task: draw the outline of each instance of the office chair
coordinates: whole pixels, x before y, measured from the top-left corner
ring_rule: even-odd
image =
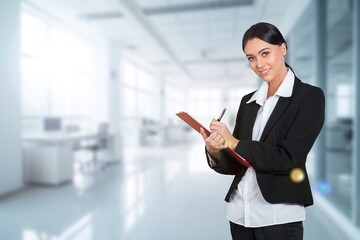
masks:
[[[79,170],[83,172],[84,172],[90,168],[99,168],[100,170],[104,170],[107,165],[105,161],[100,162],[98,157],[98,153],[102,150],[108,148],[109,133],[108,129],[109,127],[107,123],[100,123],[97,130],[96,137],[93,139],[86,140],[81,143],[81,144],[78,148],[78,150],[86,150],[91,151],[92,155],[90,159],[86,159],[79,162],[78,162],[80,166]]]

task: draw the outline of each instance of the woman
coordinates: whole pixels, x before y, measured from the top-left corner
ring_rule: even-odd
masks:
[[[225,199],[228,203],[227,217],[230,222],[231,235],[233,239],[250,240],[267,240],[272,239],[281,240],[290,239],[299,240],[303,239],[303,229],[302,222],[305,218],[305,207],[312,205],[313,201],[305,164],[307,156],[317,137],[324,123],[324,110],[325,104],[324,95],[321,89],[304,83],[299,80],[285,61],[287,50],[286,42],[280,32],[275,26],[268,23],[258,23],[248,28],[243,37],[242,47],[251,68],[263,81],[259,89],[243,97],[237,115],[235,127],[232,135],[224,123],[214,120],[210,124],[211,135],[207,137],[202,128],[201,133],[205,142],[208,161],[211,168],[222,174],[231,174],[236,175]],[[253,168],[247,168],[237,162],[222,149],[231,148],[242,156],[251,164]]]

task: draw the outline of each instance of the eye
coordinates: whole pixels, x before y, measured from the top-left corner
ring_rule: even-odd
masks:
[[[247,58],[249,62],[255,61],[253,60],[256,58],[253,57],[249,57]]]
[[[263,52],[260,54],[264,57],[265,57],[270,54],[269,53],[269,52]]]

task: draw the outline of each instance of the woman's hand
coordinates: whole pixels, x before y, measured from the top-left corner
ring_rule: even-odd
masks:
[[[223,142],[223,148],[229,148],[233,150],[235,149],[239,141],[235,138],[232,135],[227,127],[225,123],[217,121],[214,119],[213,119],[210,125],[210,130],[212,134],[214,133],[216,133],[218,137],[220,134],[220,139],[219,141]]]
[[[221,159],[220,158],[220,150],[221,150],[225,148],[225,140],[221,138],[220,134],[213,132],[208,136],[206,134],[204,130],[205,129],[200,128],[200,133],[202,136],[205,143],[205,145],[206,149],[211,156],[217,160]]]
[[[210,125],[210,128],[211,132],[210,136],[207,136],[202,128],[201,127],[200,132],[204,140],[207,151],[214,157],[218,159],[219,159],[220,155],[219,152],[223,149],[228,148],[228,147],[234,150],[239,141],[233,137],[229,130],[225,124],[214,119],[213,119]]]

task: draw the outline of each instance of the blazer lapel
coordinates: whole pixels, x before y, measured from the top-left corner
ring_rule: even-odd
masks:
[[[294,83],[292,96],[287,98],[288,97],[280,97],[271,115],[270,116],[261,136],[260,141],[263,141],[267,134],[274,125],[279,119],[287,108],[292,98],[296,93],[297,90],[300,85],[301,82],[300,81],[297,77],[295,77],[295,81]]]
[[[291,99],[287,98],[280,97],[275,107],[266,124],[260,139],[261,142],[265,137],[269,131],[279,119],[280,118],[290,102],[290,100]]]
[[[244,105],[246,106],[244,110],[244,117],[245,115],[243,122],[240,132],[241,139],[242,138],[251,140],[252,138],[252,131],[258,111],[260,107],[255,101],[251,103]]]

